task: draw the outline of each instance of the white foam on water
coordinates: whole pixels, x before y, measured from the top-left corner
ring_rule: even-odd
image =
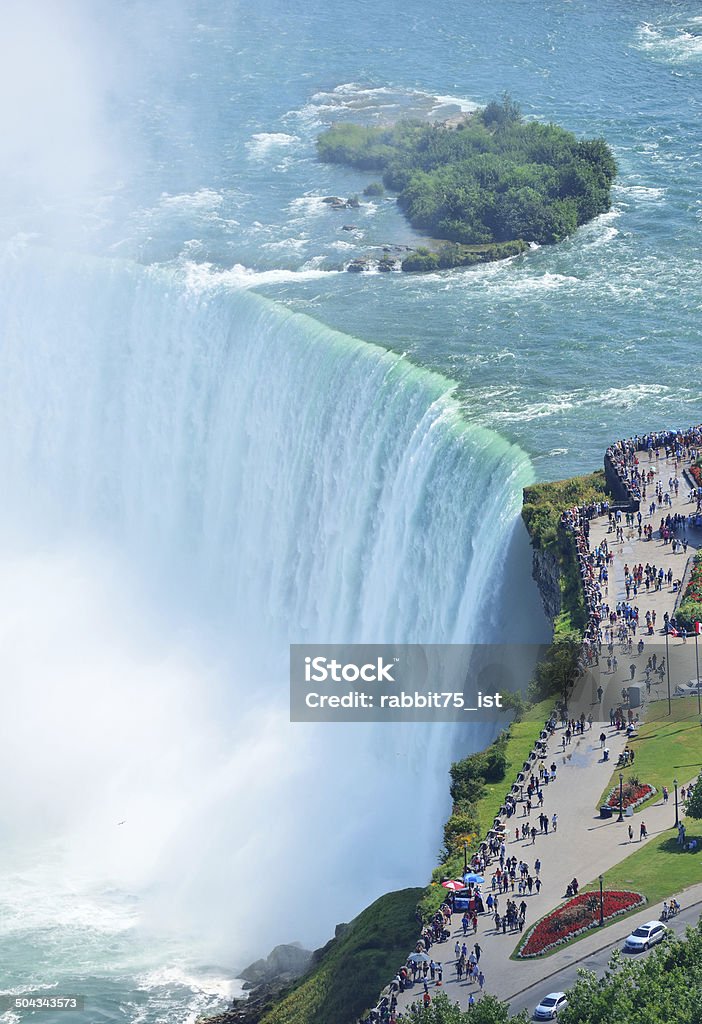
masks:
[[[663,397],[671,391],[668,386],[656,383],[637,383],[620,387],[612,387],[602,391],[595,389],[576,389],[572,391],[550,396],[541,401],[528,404],[518,409],[502,409],[490,413],[490,419],[500,422],[532,421],[551,417],[580,408],[602,405],[615,408],[635,409],[638,403],[652,396]]]
[[[258,160],[268,160],[272,154],[282,149],[288,149],[300,143],[300,136],[279,132],[255,133],[245,145],[251,158]]]
[[[636,201],[646,203],[658,203],[665,199],[667,191],[666,188],[650,186],[615,184],[613,188],[614,195],[625,198],[630,198]]]
[[[233,288],[244,289],[265,285],[315,280],[340,272],[335,270],[325,270],[314,267],[307,269],[294,270],[276,269],[260,271],[238,264],[228,269],[220,269],[208,263],[197,263],[189,262],[185,264],[186,282],[188,288],[194,291],[216,290],[224,286]]]
[[[636,34],[636,44],[639,49],[657,58],[673,64],[679,64],[697,60],[702,56],[702,32],[691,32],[672,25],[658,27],[645,23],[638,27]],[[693,24],[700,24],[696,19],[690,19]]]
[[[160,197],[159,204],[163,209],[173,209],[183,212],[190,213],[194,211],[198,212],[215,211],[221,207],[224,201],[223,193],[210,189],[204,188],[192,193],[185,193],[173,195],[164,192]]]
[[[299,254],[303,252],[310,242],[309,238],[296,238],[290,237],[284,239],[262,243],[261,248],[265,250],[285,252]]]

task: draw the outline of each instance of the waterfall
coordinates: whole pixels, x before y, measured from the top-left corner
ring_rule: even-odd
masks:
[[[205,934],[212,947],[236,958],[293,938],[316,943],[383,889],[421,881],[435,861],[438,825],[446,811],[446,768],[452,752],[449,727],[290,725],[287,715],[287,645],[291,642],[466,642],[498,639],[495,586],[531,467],[525,454],[498,435],[465,422],[449,381],[388,351],[340,333],[219,277],[67,255],[15,243],[0,258],[0,421],[1,529],[0,736],[16,770],[0,782],[13,855],[26,858],[50,846],[74,883],[138,891],[151,927]],[[277,897],[262,907],[263,894],[272,885]]]

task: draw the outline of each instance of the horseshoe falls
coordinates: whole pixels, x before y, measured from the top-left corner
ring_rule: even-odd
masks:
[[[0,471],[4,483],[1,530],[0,720],[6,769],[0,782],[4,814],[0,943],[11,986],[40,986],[48,975],[108,1006],[111,998],[133,1008],[146,997],[145,1019],[158,1019],[159,1000],[184,1007],[228,990],[226,970],[289,939],[317,944],[382,890],[422,881],[433,866],[447,804],[446,772],[454,748],[451,726],[290,725],[288,718],[287,653],[290,641],[460,642],[497,639],[504,609],[494,593],[531,465],[520,449],[463,419],[450,382],[394,353],[346,335],[238,286],[227,273],[180,271],[58,252],[15,242],[4,250],[0,272]],[[270,886],[286,895],[272,913],[259,913]],[[412,814],[396,813],[401,793],[411,793]],[[311,891],[325,895],[311,907]]]
[[[85,994],[93,1023],[184,1024],[236,991],[236,969],[281,941],[319,944],[381,892],[428,879],[448,809],[447,768],[455,752],[484,744],[478,730],[457,737],[448,727],[291,725],[288,719],[288,645],[292,642],[456,642],[544,638],[544,624],[517,521],[522,484],[589,471],[613,438],[702,421],[699,390],[680,369],[698,356],[702,163],[698,147],[702,64],[698,3],[505,0],[466,11],[460,2],[356,5],[234,0],[7,1],[0,40],[0,484],[0,993],[54,989]],[[351,260],[426,241],[411,231],[391,197],[363,195],[374,174],[318,162],[315,138],[332,123],[385,124],[403,116],[445,121],[508,90],[528,118],[608,141],[619,164],[612,209],[563,241],[493,265],[422,275],[342,272]],[[341,212],[323,200],[359,196]]]

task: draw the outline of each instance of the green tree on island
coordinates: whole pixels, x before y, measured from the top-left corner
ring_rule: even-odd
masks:
[[[617,167],[608,145],[602,139],[578,140],[575,135],[559,126],[524,120],[518,105],[506,93],[500,101],[493,101],[455,125],[444,123],[427,124],[414,120],[404,120],[390,127],[367,127],[350,124],[333,126],[318,137],[318,153],[321,160],[382,172],[384,186],[398,193],[398,201],[413,227],[454,243],[483,246],[518,241],[550,244],[562,240],[582,224],[610,209],[610,191]]]

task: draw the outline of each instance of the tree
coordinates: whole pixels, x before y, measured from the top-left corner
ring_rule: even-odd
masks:
[[[434,996],[430,1005],[405,1015],[404,1019],[414,1024],[527,1024],[528,1018],[523,1011],[515,1017],[510,1017],[507,1003],[503,1003],[491,995],[485,995],[477,1001],[472,1009],[464,1011],[450,1001],[444,992]]]
[[[700,775],[692,791],[691,795],[688,799],[686,812],[689,817],[696,819],[702,819],[702,775]]]
[[[702,1007],[699,996],[702,986],[702,922],[694,929],[688,928],[684,940],[673,937],[643,961],[626,962],[619,951],[615,951],[603,978],[598,980],[594,973],[580,969],[577,981],[568,994],[568,1007],[558,1015],[560,1024],[627,1024],[637,1021],[647,1024],[702,1024]]]

